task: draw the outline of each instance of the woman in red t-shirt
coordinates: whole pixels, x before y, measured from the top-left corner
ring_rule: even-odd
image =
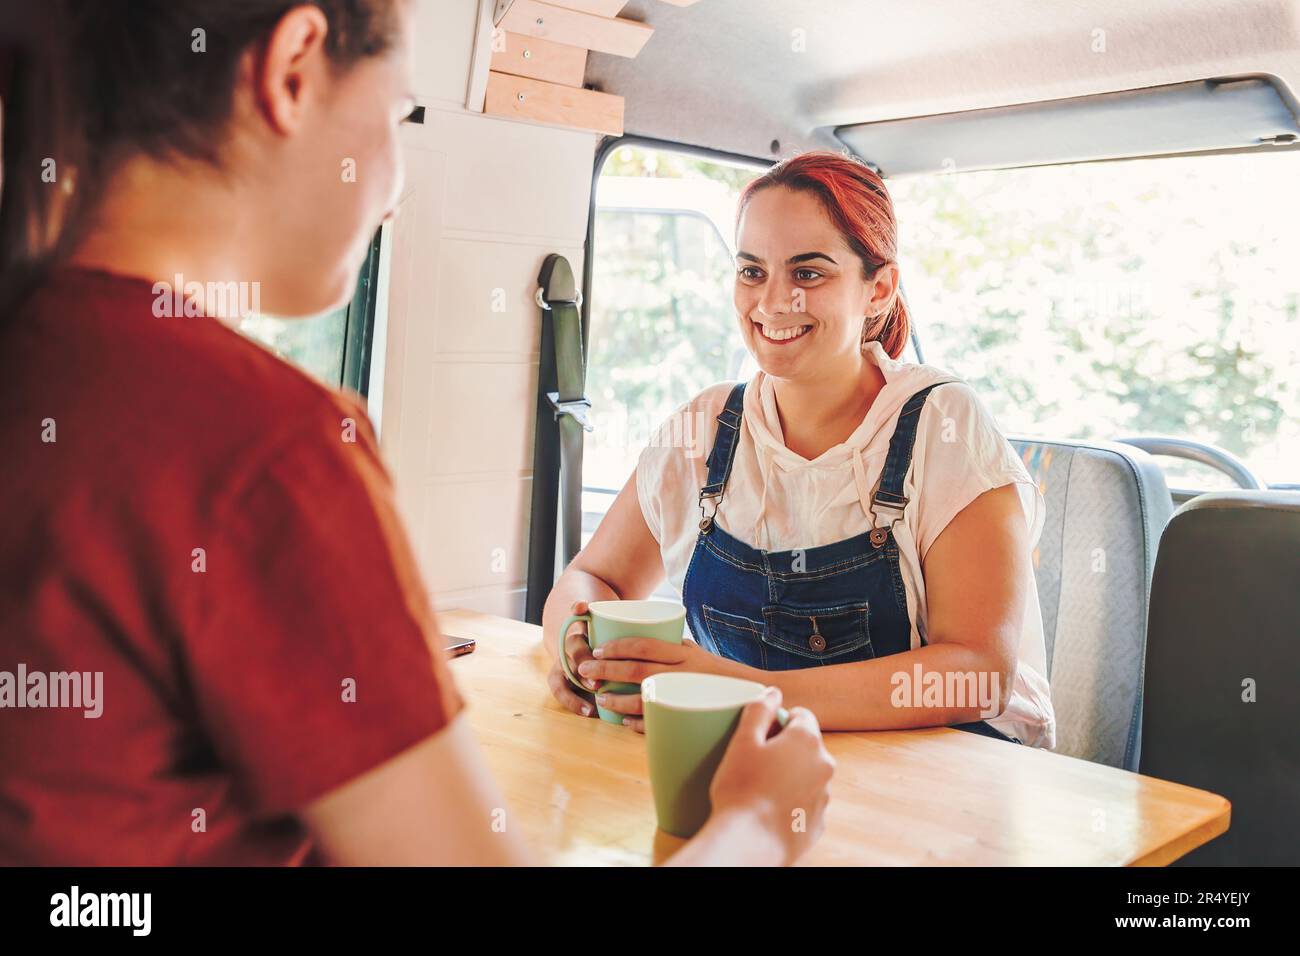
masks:
[[[5,175],[0,202],[0,409],[0,445],[11,451],[0,485],[11,512],[0,533],[0,669],[103,674],[99,715],[51,708],[0,711],[0,863],[291,863],[307,859],[314,841],[328,861],[351,864],[503,864],[529,861],[514,832],[496,833],[490,823],[501,802],[460,711],[424,588],[415,569],[365,413],[347,397],[322,387],[223,325],[256,289],[260,311],[286,316],[316,315],[346,301],[375,226],[394,209],[402,182],[398,126],[413,105],[408,67],[410,0],[138,0],[67,5],[58,0],[5,11],[0,53]],[[811,713],[795,709],[789,727],[768,738],[779,694],[750,708],[714,783],[714,817],[673,862],[790,862],[819,834],[832,764]],[[806,834],[791,832],[788,807],[812,808]]]

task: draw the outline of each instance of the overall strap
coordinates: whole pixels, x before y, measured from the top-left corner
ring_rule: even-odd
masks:
[[[949,382],[939,382],[918,391],[907,400],[900,413],[889,446],[887,456],[873,500],[874,509],[898,511],[900,517],[908,501],[903,492],[904,483],[911,464],[914,443],[922,409],[930,392],[935,388]]]
[[[718,426],[713,445],[707,459],[707,475],[706,482],[699,492],[699,503],[704,517],[701,523],[701,530],[706,533],[712,527],[712,519],[721,501],[732,467],[739,436],[743,412],[743,399],[746,383],[742,382],[733,387],[722,411],[717,417]],[[714,499],[712,514],[705,512],[705,499]]]

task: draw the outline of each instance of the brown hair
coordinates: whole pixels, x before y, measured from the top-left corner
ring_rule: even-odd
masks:
[[[871,279],[883,264],[896,261],[897,247],[897,223],[892,202],[879,175],[862,162],[831,151],[814,151],[801,154],[773,166],[768,172],[749,183],[742,193],[739,206],[741,213],[756,193],[764,189],[778,186],[815,195],[846,242],[863,261],[864,278]],[[899,291],[879,322],[864,321],[861,341],[863,346],[876,339],[892,358],[899,358],[910,334],[910,315],[902,295]]]
[[[116,163],[141,152],[162,159],[184,157],[218,163],[222,129],[229,118],[240,59],[250,46],[265,41],[286,13],[301,5],[320,7],[330,24],[325,43],[331,59],[341,67],[387,50],[394,38],[398,0],[38,0],[7,5],[0,21],[0,101],[3,105],[3,153],[0,177],[0,305],[11,306],[70,245],[78,226]]]

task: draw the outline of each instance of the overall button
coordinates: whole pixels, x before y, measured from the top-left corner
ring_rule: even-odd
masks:
[[[764,624],[760,637],[764,644],[786,654],[779,665],[771,668],[779,670],[828,663],[840,663],[873,658],[874,654],[868,631],[869,604],[865,600],[824,607],[799,607],[768,605],[763,608]]]

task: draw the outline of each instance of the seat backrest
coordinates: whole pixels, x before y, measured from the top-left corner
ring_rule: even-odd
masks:
[[[1045,524],[1033,558],[1045,633],[1048,675],[1057,725],[1057,752],[1133,771],[1137,767],[1141,741],[1142,688],[1149,589],[1159,537],[1174,508],[1163,473],[1152,457],[1138,449],[1118,443],[1015,439],[1011,440],[1047,501]]]
[[[1185,857],[1186,863],[1214,865],[1300,865],[1300,834],[1293,821],[1300,802],[1300,642],[1300,491],[1213,492],[1194,498],[1176,512],[1163,534],[1155,571],[1149,623],[1141,772],[1221,794],[1232,803],[1230,830]]]

